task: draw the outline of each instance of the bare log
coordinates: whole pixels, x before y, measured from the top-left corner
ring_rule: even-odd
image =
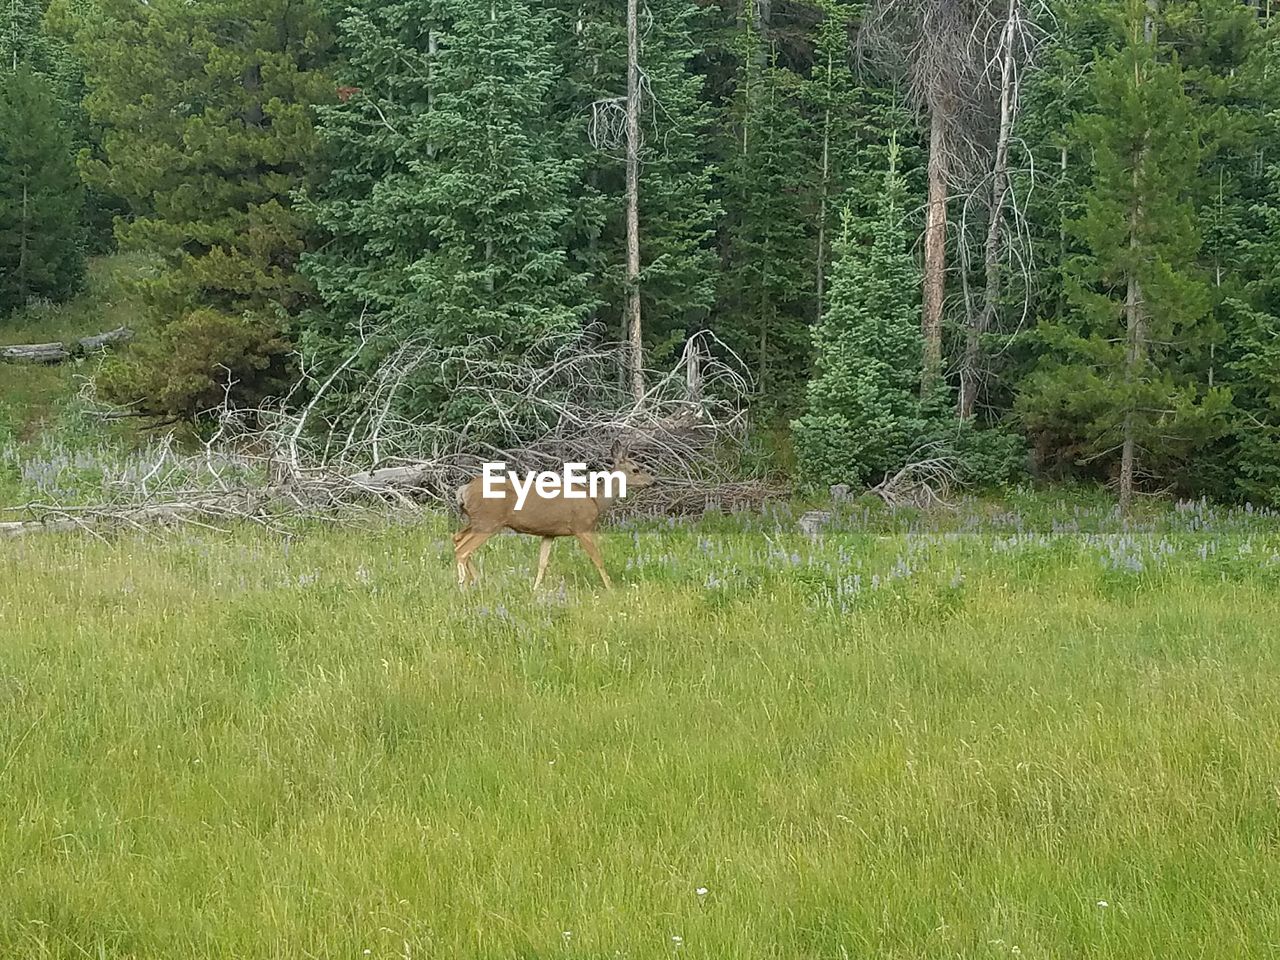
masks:
[[[80,338],[77,343],[81,351],[85,353],[91,353],[111,345],[127,341],[133,338],[133,331],[125,326],[121,326],[116,329],[92,336]]]
[[[71,353],[60,343],[45,343],[43,344],[34,344],[14,345],[0,348],[0,359],[12,363],[57,364],[66,361],[71,357]]]
[[[113,330],[79,339],[70,344],[58,342],[34,344],[22,344],[0,347],[0,360],[15,363],[58,364],[68,361],[74,357],[92,353],[112,345],[128,341],[133,337],[133,331],[124,325]]]

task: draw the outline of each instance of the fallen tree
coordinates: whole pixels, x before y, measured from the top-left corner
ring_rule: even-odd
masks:
[[[56,342],[36,344],[20,344],[0,347],[0,360],[13,363],[56,364],[99,351],[109,346],[130,340],[133,334],[130,328],[122,326],[113,330],[91,336],[84,337],[69,343]]]

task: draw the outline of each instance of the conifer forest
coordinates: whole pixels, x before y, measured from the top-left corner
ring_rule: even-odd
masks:
[[[746,374],[761,456],[801,488],[873,484],[922,449],[945,449],[963,478],[985,486],[1032,478],[1108,484],[1125,504],[1143,492],[1272,505],[1280,498],[1280,32],[1270,0],[408,0],[347,5],[326,0],[6,0],[0,47],[0,331],[31,303],[61,303],[83,290],[87,258],[133,254],[144,266],[122,282],[133,295],[132,343],[107,357],[95,379],[102,396],[156,422],[196,424],[218,402],[253,405],[288,389],[298,353],[335,360],[368,330],[365,369],[409,339],[517,358],[546,338],[587,331],[620,345],[630,381],[643,395],[642,367],[663,368],[701,330]],[[464,417],[446,383],[420,369],[405,416]]]
[[[1280,927],[1280,0],[0,0],[0,960],[1275,960]],[[627,485],[570,494],[570,473]]]

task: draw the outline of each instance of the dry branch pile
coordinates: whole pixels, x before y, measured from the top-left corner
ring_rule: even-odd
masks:
[[[242,519],[272,525],[297,517],[348,520],[365,510],[385,515],[390,507],[412,508],[428,500],[452,505],[452,492],[489,461],[505,461],[511,470],[561,469],[567,460],[602,468],[616,439],[661,480],[628,508],[656,512],[686,512],[757,504],[774,492],[760,479],[740,475],[738,452],[745,437],[749,383],[736,357],[709,332],[693,336],[671,370],[647,372],[645,397],[635,402],[623,373],[621,347],[584,335],[544,339],[518,360],[501,359],[496,344],[480,342],[458,350],[415,340],[401,342],[367,373],[359,373],[373,338],[366,337],[326,374],[299,358],[300,376],[290,394],[261,409],[234,409],[228,401],[209,413],[212,433],[199,449],[183,451],[171,436],[155,446],[145,467],[110,480],[106,499],[86,507],[49,501],[27,504],[17,519],[0,523],[0,536],[76,528],[143,527],[167,523],[213,524]],[[455,415],[430,421],[413,415],[415,394],[425,380],[443,386]],[[97,407],[105,418],[121,417],[122,411]]]

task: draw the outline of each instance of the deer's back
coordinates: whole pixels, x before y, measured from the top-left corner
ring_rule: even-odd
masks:
[[[492,485],[499,496],[485,498],[482,478],[475,478],[458,491],[459,505],[473,528],[494,530],[506,527],[521,533],[540,536],[567,536],[593,529],[602,509],[594,500],[562,497],[541,497],[531,488],[522,505],[516,509],[517,493],[505,479]]]

